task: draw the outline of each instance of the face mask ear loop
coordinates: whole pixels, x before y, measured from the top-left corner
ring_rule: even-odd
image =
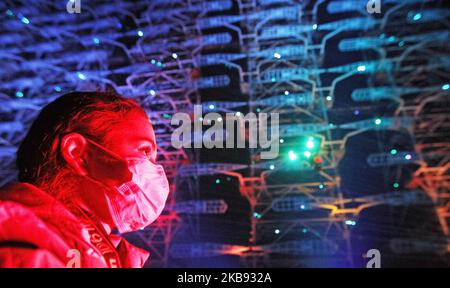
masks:
[[[114,152],[106,148],[94,141],[88,138],[83,136],[89,143],[95,146],[100,149],[109,154],[115,158],[119,160],[126,161],[125,159]]]

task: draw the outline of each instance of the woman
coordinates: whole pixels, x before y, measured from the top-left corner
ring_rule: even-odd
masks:
[[[120,234],[141,229],[153,222],[163,210],[169,191],[167,179],[161,166],[156,164],[156,148],[155,133],[143,109],[133,101],[110,93],[90,92],[74,92],[62,96],[45,107],[34,122],[17,151],[18,183],[9,184],[0,191],[0,267],[142,267],[148,257],[148,253],[129,244]]]

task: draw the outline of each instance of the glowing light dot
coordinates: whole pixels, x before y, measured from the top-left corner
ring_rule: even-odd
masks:
[[[293,161],[297,159],[298,156],[297,155],[294,151],[290,150],[288,154],[289,158],[289,159]]]
[[[327,96],[326,99],[328,101],[332,101],[332,96]]]
[[[156,60],[155,59],[151,59],[150,63],[151,61],[151,64],[156,64]]]
[[[62,90],[63,89],[59,86],[55,86],[54,89],[56,92],[61,92]]]
[[[25,24],[29,24],[30,22],[28,18],[24,17],[22,17],[21,20],[21,22]]]
[[[413,16],[413,20],[416,21],[420,20],[422,18],[422,14],[420,13],[418,13]]]
[[[311,152],[307,151],[305,151],[304,154],[304,156],[308,158],[311,157]]]
[[[79,72],[78,71],[77,75],[79,79],[84,80],[86,79],[86,77],[83,73]]]
[[[259,108],[257,108],[256,111],[256,112],[260,113],[258,112],[261,112],[261,109]]]
[[[314,142],[310,140],[310,141],[307,142],[306,145],[307,148],[313,148],[314,146]]]
[[[223,118],[222,117],[218,117],[217,120],[218,122],[222,122]]]
[[[6,11],[6,15],[11,16],[13,16],[14,15],[12,11],[9,9]]]
[[[449,90],[450,88],[450,84],[445,84],[442,86],[442,90]]]
[[[407,160],[411,160],[412,159],[412,155],[410,154],[408,154],[403,157]]]
[[[360,114],[360,111],[359,110],[355,110],[353,114],[356,116]]]
[[[275,169],[275,165],[271,164],[273,165],[270,165],[269,169],[270,167],[270,170],[274,170]]]
[[[352,220],[346,220],[345,223],[346,225],[355,226],[356,224],[356,222]]]
[[[399,183],[395,182],[397,183],[393,183],[393,187],[395,188],[399,188]]]
[[[362,72],[364,72],[366,70],[366,66],[362,65],[361,65],[357,67],[357,71]]]
[[[149,89],[149,94],[153,96],[157,95],[156,94],[156,91],[152,89],[150,91]]]
[[[317,24],[313,24],[312,27],[313,30],[317,30],[318,26]]]
[[[173,53],[172,56],[172,58],[177,59],[178,57],[179,56],[175,53]]]
[[[284,91],[284,95],[289,95],[289,91],[285,90],[287,91]]]
[[[220,184],[220,179],[216,179],[215,182],[216,184]]]
[[[323,183],[322,185],[321,183],[319,186],[319,189],[323,189],[324,187]]]
[[[158,61],[156,65],[159,67],[161,67],[162,66],[162,62]]]
[[[96,45],[100,44],[100,39],[96,37],[95,38],[94,36],[93,41]]]
[[[253,214],[254,217],[259,219],[260,217],[261,219],[261,215],[259,213],[255,212]]]
[[[279,229],[275,229],[274,232],[274,233],[278,235],[280,232],[280,230]]]
[[[279,141],[281,142],[279,143],[284,143],[284,139],[281,138]]]
[[[274,58],[279,59],[281,58],[281,54],[280,54],[276,52],[273,54]]]
[[[391,155],[395,155],[399,152],[395,149],[392,149],[390,152]]]
[[[22,91],[18,91],[15,93],[16,97],[20,98],[24,96],[23,92]]]
[[[203,121],[203,117],[199,117],[199,121]]]
[[[208,106],[210,110],[213,110],[215,107],[215,105],[211,104]]]
[[[376,118],[378,119],[374,119],[376,120],[374,121],[376,125],[380,125],[382,122],[383,121],[379,118]]]
[[[241,111],[240,113],[239,111],[234,114],[239,117],[241,115]]]
[[[303,228],[302,231],[303,233],[307,233],[309,231],[305,228]]]
[[[138,36],[141,37],[144,35],[143,31],[139,30],[137,33]]]
[[[303,209],[301,210],[305,209],[305,205],[303,203],[300,207],[300,209]]]

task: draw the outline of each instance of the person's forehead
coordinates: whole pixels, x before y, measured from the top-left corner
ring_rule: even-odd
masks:
[[[109,136],[115,138],[125,138],[120,140],[137,141],[148,141],[155,144],[155,136],[153,128],[149,120],[146,116],[141,113],[129,113],[118,123],[112,129]]]

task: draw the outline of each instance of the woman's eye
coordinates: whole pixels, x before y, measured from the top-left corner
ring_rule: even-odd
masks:
[[[142,153],[146,156],[148,157],[150,154],[150,149],[148,148],[143,148],[140,150],[141,152]]]
[[[153,161],[153,157],[151,148],[149,147],[145,147],[138,150],[147,158]]]

